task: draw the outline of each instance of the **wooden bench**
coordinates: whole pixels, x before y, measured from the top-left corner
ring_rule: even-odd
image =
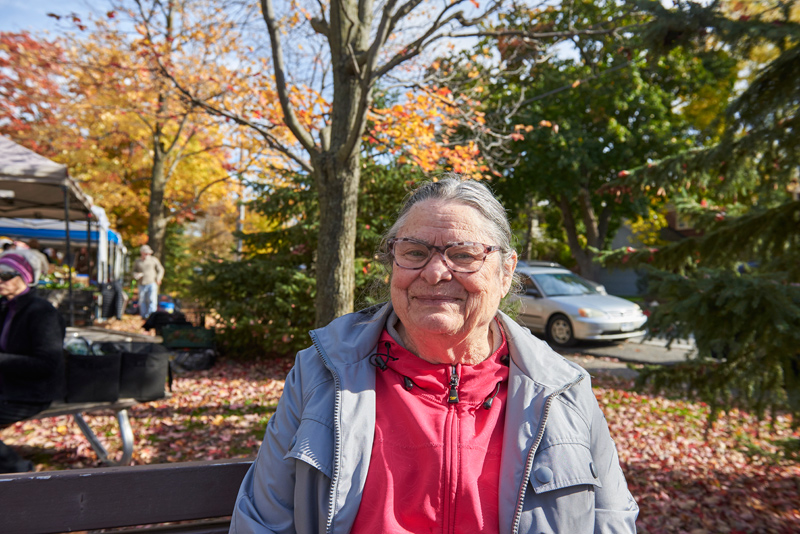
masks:
[[[72,415],[81,430],[100,460],[104,463],[110,465],[130,465],[134,446],[134,440],[133,433],[128,416],[127,409],[140,403],[134,399],[120,399],[114,402],[97,402],[75,403],[54,402],[49,408],[25,420],[40,420],[45,418],[66,415]],[[113,411],[116,415],[122,443],[122,456],[118,463],[109,458],[109,453],[99,440],[84,418],[83,414],[103,412]]]
[[[5,534],[42,534],[125,527],[120,532],[135,532],[146,528],[148,533],[225,534],[228,530],[236,496],[242,480],[253,461],[247,459],[85,469],[0,475],[0,529]],[[176,522],[180,524],[162,525]]]

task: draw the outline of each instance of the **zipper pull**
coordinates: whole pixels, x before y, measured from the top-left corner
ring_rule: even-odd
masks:
[[[456,365],[451,366],[450,387],[448,402],[450,404],[454,404],[459,402],[457,387],[459,382],[459,378],[456,371]]]

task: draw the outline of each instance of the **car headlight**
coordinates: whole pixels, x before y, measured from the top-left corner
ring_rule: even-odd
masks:
[[[594,318],[605,317],[606,313],[600,310],[589,308],[579,308],[578,313],[581,317],[590,318]]]

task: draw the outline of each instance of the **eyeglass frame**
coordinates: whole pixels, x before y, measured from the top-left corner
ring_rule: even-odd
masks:
[[[433,252],[434,250],[440,254],[446,266],[453,272],[457,272],[467,274],[478,272],[484,264],[489,254],[502,250],[502,246],[492,245],[488,245],[477,242],[457,242],[451,243],[443,247],[430,244],[420,240],[412,238],[392,238],[387,241],[388,252],[391,256],[394,264],[403,269],[414,270],[420,270],[426,267],[434,256]],[[451,265],[446,254],[447,249],[457,246],[463,246],[466,245],[479,245],[483,247],[484,256],[479,267],[473,271],[468,271],[458,270]],[[426,247],[429,251],[429,255],[425,263],[418,267],[406,267],[399,264],[394,253],[394,245],[398,242],[409,242],[418,244]]]
[[[1,272],[0,273],[0,282],[5,282],[11,280],[16,277],[21,275],[19,272],[15,271],[3,271]],[[7,275],[11,275],[12,276],[7,276]]]

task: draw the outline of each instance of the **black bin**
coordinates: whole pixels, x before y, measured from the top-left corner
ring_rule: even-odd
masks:
[[[121,354],[113,354],[98,355],[90,354],[74,354],[66,353],[66,393],[65,400],[69,403],[92,402],[113,402],[119,399],[120,391]]]
[[[153,343],[131,343],[131,349],[121,352],[121,365],[119,377],[119,395],[123,398],[133,398],[139,401],[150,401],[166,397],[165,388],[169,370],[170,352],[163,346]]]

